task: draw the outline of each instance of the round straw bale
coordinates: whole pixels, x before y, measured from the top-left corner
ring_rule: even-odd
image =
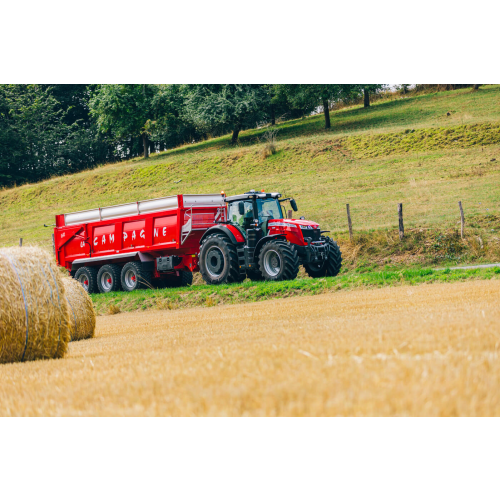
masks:
[[[36,247],[0,248],[0,363],[64,357],[70,337],[70,329],[69,310],[61,275],[54,260],[46,251]]]
[[[70,309],[71,341],[87,339],[94,337],[96,321],[93,305],[91,298],[78,281],[72,278],[64,277],[62,279],[65,288],[66,296]]]

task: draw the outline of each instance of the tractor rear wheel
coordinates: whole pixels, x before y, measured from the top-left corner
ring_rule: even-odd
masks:
[[[120,290],[121,288],[120,276],[121,274],[121,266],[114,264],[109,264],[101,267],[98,272],[97,277],[97,285],[101,293],[107,293]]]
[[[220,234],[214,234],[207,237],[202,243],[200,249],[199,265],[201,274],[206,283],[215,285],[219,284],[228,283],[240,282],[244,280],[246,275],[240,271],[238,257],[236,247],[227,236]]]
[[[274,240],[268,242],[263,246],[259,256],[259,265],[260,271],[265,280],[272,281],[292,280],[296,278],[299,268],[299,260],[296,249],[288,242],[280,240]]]
[[[309,276],[314,278],[330,276],[332,277],[337,275],[340,271],[342,263],[342,254],[336,242],[327,237],[325,240],[328,244],[327,259],[320,264],[313,263],[305,264],[304,267]]]
[[[131,261],[124,265],[121,272],[121,284],[123,290],[128,292],[143,288],[152,288],[153,277],[153,273],[149,270],[140,262]]]
[[[74,277],[82,286],[89,294],[96,293],[100,292],[97,286],[97,269],[93,267],[80,267],[76,272]]]

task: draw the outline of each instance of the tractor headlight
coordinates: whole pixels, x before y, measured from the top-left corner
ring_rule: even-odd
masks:
[[[313,228],[312,226],[308,225],[300,225],[300,228],[303,229],[308,230],[306,229],[312,230]]]

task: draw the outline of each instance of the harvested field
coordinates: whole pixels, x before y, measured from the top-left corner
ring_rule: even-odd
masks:
[[[70,344],[66,359],[0,366],[0,415],[243,416],[500,416],[500,365],[498,355],[500,344],[500,281],[484,281],[364,290],[217,307],[130,313],[97,318],[96,338]]]

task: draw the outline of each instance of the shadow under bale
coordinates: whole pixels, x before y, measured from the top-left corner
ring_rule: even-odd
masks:
[[[71,341],[87,339],[94,337],[96,321],[92,300],[88,294],[83,288],[78,281],[72,278],[62,278],[63,283],[65,288],[66,296],[70,309]]]
[[[61,275],[55,262],[47,252],[37,247],[29,247],[19,248],[0,248],[0,363],[57,358],[64,357],[70,337],[70,329],[69,308]]]

